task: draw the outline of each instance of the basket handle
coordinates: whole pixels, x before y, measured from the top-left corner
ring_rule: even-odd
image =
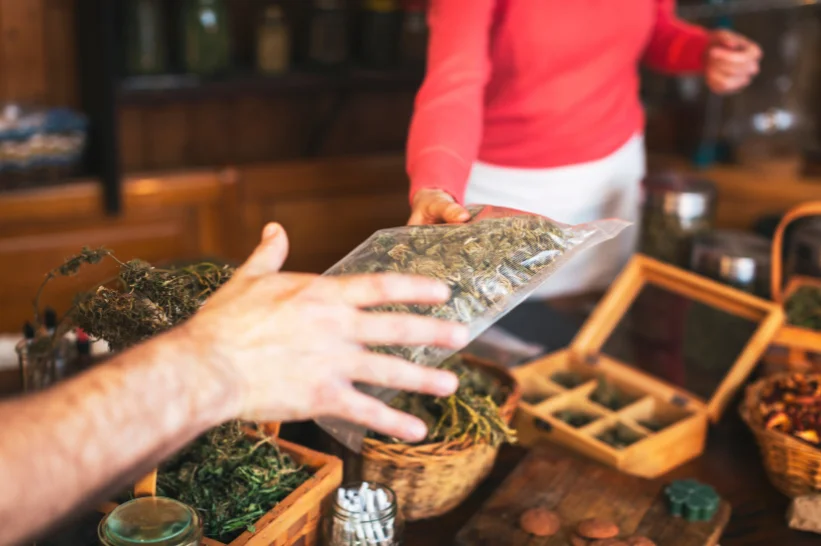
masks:
[[[138,497],[156,496],[157,484],[157,470],[156,468],[135,483],[133,492],[135,497],[140,498]],[[263,431],[271,438],[276,439],[279,437],[281,422],[267,422],[259,424]]]
[[[812,201],[797,206],[789,210],[781,220],[777,228],[773,239],[771,261],[771,289],[772,299],[778,303],[783,303],[783,266],[782,262],[783,240],[785,231],[789,224],[801,218],[821,215],[821,201]]]

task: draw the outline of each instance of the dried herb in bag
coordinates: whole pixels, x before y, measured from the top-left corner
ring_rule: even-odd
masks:
[[[451,289],[451,299],[442,305],[391,305],[379,307],[374,311],[411,313],[468,324],[473,339],[534,292],[558,268],[576,252],[614,237],[629,224],[619,220],[605,220],[577,226],[565,225],[545,217],[515,210],[482,205],[468,207],[472,218],[464,224],[407,226],[378,231],[328,271],[325,275],[346,275],[385,272],[422,275],[447,282]],[[373,347],[375,351],[397,356],[427,366],[437,366],[455,351],[434,347],[401,347]],[[364,430],[338,421],[322,420],[319,424],[345,445],[356,451],[360,451]],[[388,402],[396,393],[362,386],[363,390]]]

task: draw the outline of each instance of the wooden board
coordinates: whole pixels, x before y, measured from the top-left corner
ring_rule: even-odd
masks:
[[[730,517],[731,507],[724,501],[712,522],[691,523],[669,515],[663,493],[664,480],[647,480],[624,474],[595,462],[581,458],[559,447],[541,447],[528,454],[497,491],[459,533],[456,540],[457,546],[497,546],[503,544],[513,546],[565,546],[578,521],[594,516],[609,519],[618,524],[624,536],[639,534],[654,540],[659,546],[715,546]],[[518,520],[523,511],[536,506],[543,506],[558,511],[564,527],[556,536],[545,538],[536,538],[519,529]]]

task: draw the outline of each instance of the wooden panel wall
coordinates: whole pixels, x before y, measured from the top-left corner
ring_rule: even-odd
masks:
[[[77,0],[0,0],[0,102],[10,101],[28,104],[40,104],[76,107],[79,103],[78,97],[77,66],[75,43],[75,5]]]

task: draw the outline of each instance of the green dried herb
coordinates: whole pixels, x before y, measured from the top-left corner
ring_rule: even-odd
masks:
[[[309,478],[310,474],[297,465],[266,438],[255,442],[246,436],[239,422],[230,422],[206,433],[162,466],[158,473],[158,494],[176,499],[199,510],[203,516],[205,536],[228,544],[246,530],[255,532],[254,525],[258,520]]]
[[[638,424],[644,428],[652,432],[658,432],[669,426],[669,423],[665,423],[658,419],[652,418],[638,421]]]
[[[528,404],[533,405],[537,405],[547,400],[553,396],[552,394],[548,393],[535,392],[523,395],[522,400]]]
[[[554,413],[554,416],[558,419],[575,428],[581,428],[595,421],[599,418],[597,415],[591,414],[583,411],[569,410],[562,410]]]
[[[788,324],[793,326],[815,330],[821,330],[821,287],[810,285],[803,285],[790,295],[784,305]]]
[[[603,376],[598,381],[596,389],[590,394],[590,399],[594,402],[613,411],[618,411],[633,402],[635,398],[628,395],[620,390]]]
[[[413,393],[402,393],[393,399],[390,406],[413,415],[423,420],[428,427],[428,434],[422,444],[455,441],[465,441],[489,444],[495,447],[506,442],[515,442],[515,431],[504,422],[500,412],[500,407],[510,394],[510,390],[482,370],[465,364],[458,355],[447,359],[439,367],[453,372],[460,378],[460,385],[456,393],[449,397],[439,398]],[[383,441],[401,443],[398,439],[372,435]]]
[[[437,226],[416,226],[377,232],[344,260],[325,274],[344,275],[383,272],[395,272],[421,275],[446,281],[452,289],[451,299],[446,303],[436,306],[412,305],[395,305],[383,306],[375,310],[395,312],[407,312],[471,324],[493,312],[499,312],[508,300],[576,243],[573,233],[543,217],[523,213],[515,216],[481,218],[459,225]],[[441,354],[441,349],[432,347],[377,347],[377,351],[402,357],[413,362],[428,364]],[[484,207],[472,207],[471,212],[475,217]]]
[[[642,435],[621,424],[619,424],[598,435],[597,439],[614,448],[621,450],[643,439]]]
[[[575,372],[567,371],[559,371],[561,372],[556,372],[550,376],[550,380],[555,383],[566,389],[573,389],[583,384],[585,380],[581,375]]]

